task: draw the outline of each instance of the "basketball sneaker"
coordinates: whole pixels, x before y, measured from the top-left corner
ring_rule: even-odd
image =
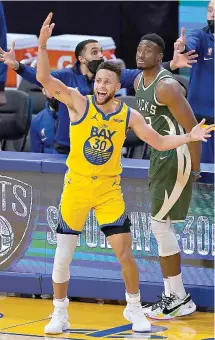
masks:
[[[69,299],[67,298],[63,301],[56,301],[54,298],[53,303],[54,307],[54,311],[51,318],[51,321],[45,326],[44,333],[49,334],[60,334],[62,333],[69,328],[70,328],[70,325],[68,321],[68,313],[67,309],[69,305]]]
[[[140,294],[136,297],[130,297],[128,293],[126,293],[126,297],[127,305],[123,312],[125,319],[132,323],[132,327],[133,331],[140,332],[147,332],[151,331],[151,325],[149,321],[147,319],[143,311],[140,301]]]
[[[189,315],[195,312],[196,310],[196,306],[192,300],[190,295],[189,293],[182,299],[181,299],[175,294],[171,294],[170,297],[166,297],[164,293],[162,295],[162,299],[157,303],[152,306],[150,312],[146,313],[147,316],[153,319],[160,320],[167,320],[175,318],[181,316]]]
[[[156,310],[158,311],[159,309],[161,313],[166,304],[168,300],[168,297],[164,295],[166,294],[163,291],[162,293],[162,297],[159,296],[157,297],[161,299],[157,302],[153,304],[146,304],[142,306],[144,313],[147,314],[151,312],[153,310],[151,309]]]

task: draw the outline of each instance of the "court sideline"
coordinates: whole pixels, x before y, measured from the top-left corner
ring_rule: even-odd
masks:
[[[151,333],[132,333],[131,327],[122,316],[124,306],[94,303],[76,302],[70,302],[69,314],[71,325],[69,330],[61,335],[48,336],[44,336],[43,330],[45,325],[52,310],[52,301],[48,300],[14,297],[0,297],[0,340],[34,340],[45,339],[45,340],[54,339],[93,340],[95,338],[100,339],[104,338],[111,339],[128,339],[133,338],[141,340],[150,339],[183,340],[214,340],[214,330],[213,325],[214,313],[209,313],[197,312],[191,316],[164,322],[156,321],[152,321],[153,326]]]

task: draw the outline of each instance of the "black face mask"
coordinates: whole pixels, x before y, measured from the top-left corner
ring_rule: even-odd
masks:
[[[59,102],[56,98],[52,97],[53,98],[47,98],[48,104],[51,109],[57,112],[59,109]]]
[[[95,60],[89,61],[87,66],[90,72],[94,75],[95,75],[98,68],[100,64],[105,60],[101,59],[98,59],[100,60]]]
[[[210,30],[213,35],[214,32],[214,20],[207,20],[208,25]]]

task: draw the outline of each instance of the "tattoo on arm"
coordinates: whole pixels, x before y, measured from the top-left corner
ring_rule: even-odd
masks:
[[[46,45],[42,45],[40,46],[41,50],[46,50]]]
[[[56,95],[60,95],[62,93],[58,90],[56,91],[55,92]]]

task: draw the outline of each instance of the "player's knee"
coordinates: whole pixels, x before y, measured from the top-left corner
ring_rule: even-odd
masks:
[[[53,269],[52,276],[53,281],[56,283],[62,283],[68,281],[70,277],[70,272],[69,267],[72,260],[72,254],[68,252],[63,252],[63,254],[60,254],[60,252],[56,252]]]
[[[167,223],[158,221],[152,219],[151,226],[152,231],[157,241],[161,242],[167,235],[169,231],[169,225]]]
[[[52,274],[52,278],[55,283],[62,283],[68,281],[70,278],[70,272],[69,267],[72,260],[77,241],[77,236],[75,235],[57,235],[58,239],[58,242],[55,255],[53,270]],[[66,241],[64,242],[61,241]]]
[[[122,267],[124,267],[128,266],[134,262],[134,258],[132,252],[132,250],[129,246],[129,249],[126,245],[125,247],[122,246],[120,251],[117,255],[119,261]]]
[[[170,219],[167,219],[166,223],[153,220],[152,221],[151,225],[152,231],[156,239],[158,246],[158,252],[159,256],[163,257],[170,256],[176,254],[180,252],[180,247],[179,247],[175,232]]]

